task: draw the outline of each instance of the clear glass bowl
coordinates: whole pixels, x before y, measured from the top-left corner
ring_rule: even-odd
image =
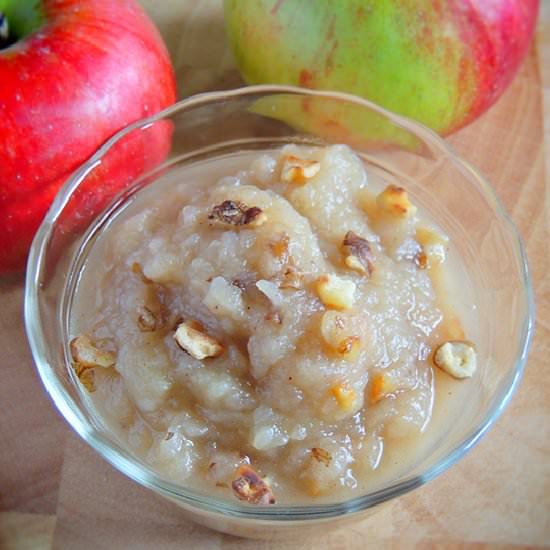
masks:
[[[358,518],[381,504],[428,482],[454,464],[479,440],[503,410],[519,382],[525,364],[533,327],[534,307],[525,254],[517,232],[489,183],[435,134],[419,124],[389,112],[372,103],[350,95],[278,86],[256,86],[236,90],[203,94],[184,100],[159,114],[129,126],[107,142],[71,176],[57,196],[34,240],[28,263],[25,302],[26,329],[36,365],[45,388],[67,421],[99,454],[132,479],[180,505],[193,520],[218,530],[242,536],[268,538],[290,532],[304,534],[308,529]],[[427,455],[407,473],[375,491],[340,503],[300,506],[249,507],[236,502],[221,501],[162,479],[137,457],[118,444],[107,428],[96,418],[70,374],[70,356],[67,348],[70,305],[85,253],[113,211],[139,189],[187,163],[235,151],[270,148],[291,142],[318,144],[336,142],[351,145],[373,171],[405,183],[416,202],[420,203],[449,235],[459,253],[474,287],[478,318],[477,342],[481,366],[467,406]]]

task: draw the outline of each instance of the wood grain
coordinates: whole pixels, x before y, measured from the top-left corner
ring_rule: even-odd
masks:
[[[522,385],[502,417],[477,447],[448,472],[426,486],[389,504],[375,515],[343,531],[320,534],[305,541],[271,542],[245,541],[207,530],[184,519],[178,509],[118,473],[72,433],[56,412],[41,387],[31,361],[21,321],[23,281],[18,279],[0,281],[0,342],[2,370],[0,392],[0,547],[19,549],[171,548],[230,549],[348,549],[408,547],[415,548],[479,548],[543,546],[550,544],[550,370],[547,363],[550,356],[549,197],[550,148],[550,4],[543,2],[537,42],[516,80],[499,102],[479,120],[450,139],[451,144],[491,180],[520,230],[528,252],[537,303],[536,333]],[[242,84],[224,39],[221,0],[141,0],[166,39],[177,72],[180,97],[205,90],[234,87]]]

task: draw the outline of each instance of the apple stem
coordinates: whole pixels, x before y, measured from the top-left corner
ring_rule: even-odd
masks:
[[[6,16],[1,12],[0,13],[0,47],[5,43],[7,43],[9,38],[9,31],[8,20]]]

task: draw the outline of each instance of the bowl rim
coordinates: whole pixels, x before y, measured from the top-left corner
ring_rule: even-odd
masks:
[[[274,85],[256,85],[227,90],[201,93],[184,99],[153,115],[130,124],[113,135],[85,162],[72,174],[58,192],[33,241],[28,258],[24,298],[24,319],[27,336],[36,368],[47,392],[57,408],[68,423],[94,450],[117,469],[135,481],[171,499],[205,511],[243,519],[279,522],[290,522],[331,518],[362,511],[404,494],[424,484],[444,472],[473,447],[494,423],[508,404],[522,377],[533,335],[535,312],[533,292],[525,250],[519,233],[495,191],[486,178],[455,152],[451,145],[430,129],[420,123],[392,112],[364,98],[340,92],[314,90],[292,86]],[[39,305],[39,294],[41,274],[46,254],[46,248],[57,220],[72,194],[90,171],[94,169],[113,145],[135,130],[148,128],[156,122],[193,107],[221,99],[234,99],[243,96],[268,93],[278,94],[283,93],[335,98],[356,104],[379,113],[427,142],[464,169],[470,179],[474,179],[486,198],[490,199],[494,211],[506,226],[514,246],[514,253],[521,268],[523,297],[526,313],[518,341],[520,353],[515,362],[515,367],[501,383],[505,391],[494,396],[482,421],[458,444],[434,465],[420,474],[392,483],[378,491],[361,495],[342,502],[324,504],[253,507],[208,496],[167,481],[142,465],[131,454],[115,448],[98,433],[80,413],[77,406],[56,377],[51,375],[51,368],[48,363]]]

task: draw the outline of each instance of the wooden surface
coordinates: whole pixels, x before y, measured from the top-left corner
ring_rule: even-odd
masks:
[[[203,549],[350,549],[387,547],[550,546],[550,298],[549,256],[550,92],[550,3],[544,1],[537,41],[515,82],[491,111],[450,140],[461,154],[480,168],[495,185],[522,234],[529,256],[537,303],[536,333],[525,376],[509,407],[481,443],[456,466],[426,486],[391,503],[382,511],[346,530],[322,535],[301,544],[245,541],[216,533],[185,521],[177,509],[115,471],[73,433],[48,400],[37,377],[25,339],[22,318],[22,279],[0,280],[0,549],[182,548]],[[234,87],[242,84],[225,45],[220,0],[142,0],[164,34],[177,69],[180,96],[210,89]]]

